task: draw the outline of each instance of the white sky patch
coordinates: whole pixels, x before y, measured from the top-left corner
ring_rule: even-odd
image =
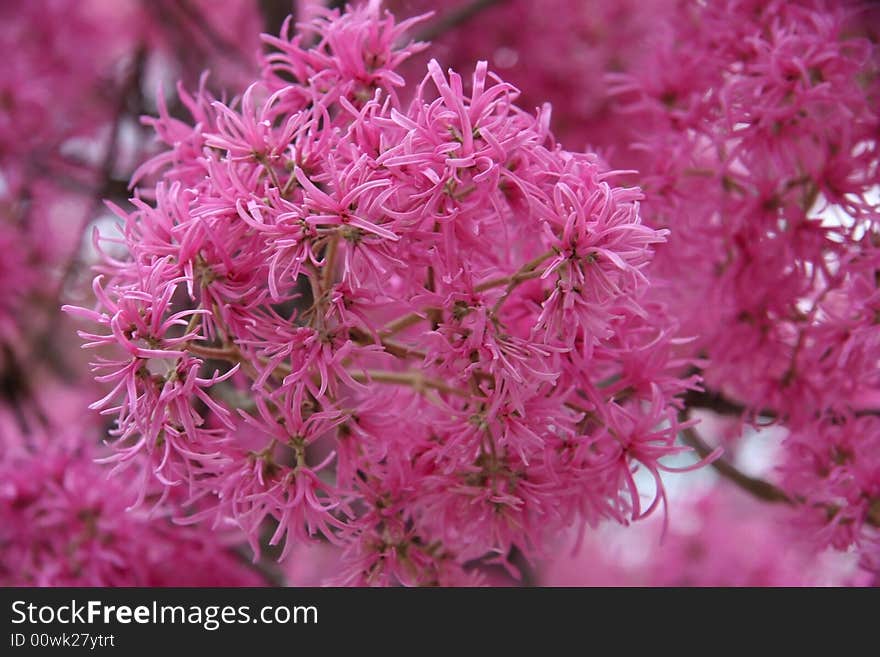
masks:
[[[101,255],[95,247],[93,240],[93,232],[96,228],[100,236],[101,248],[108,254],[115,257],[124,258],[128,252],[124,245],[111,240],[119,240],[122,234],[122,220],[104,207],[102,212],[89,224],[82,238],[81,249],[81,260],[87,266],[98,264],[101,260]]]

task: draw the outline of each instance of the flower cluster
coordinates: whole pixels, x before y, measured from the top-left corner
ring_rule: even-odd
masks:
[[[661,303],[644,299],[652,251],[667,235],[640,222],[640,191],[615,184],[618,175],[595,156],[562,150],[549,131],[549,107],[530,114],[514,105],[518,91],[478,63],[469,81],[431,61],[424,79],[412,87],[396,69],[425,45],[405,42],[405,33],[417,19],[397,23],[374,2],[345,13],[330,12],[268,41],[260,78],[233,102],[214,101],[204,89],[182,97],[194,120],[185,124],[163,108],[152,124],[168,148],[136,172],[143,189],[130,211],[115,207],[121,225],[95,281],[96,308],[67,308],[100,328],[81,333],[98,355],[95,371],[110,391],[93,407],[115,417],[115,467],[144,473],[143,498],[155,483],[185,494],[200,510],[182,521],[238,524],[259,551],[261,531],[271,524],[270,545],[283,545],[282,558],[304,541],[321,540],[342,546],[345,566],[337,581],[348,584],[461,584],[480,580],[479,564],[498,563],[515,572],[515,561],[541,554],[555,531],[608,519],[624,523],[644,517],[664,503],[663,458],[677,452],[679,395],[697,382],[675,354],[677,330]],[[649,491],[636,481],[636,470],[646,471]]]
[[[108,455],[98,442],[106,428],[79,419],[95,388],[86,383],[78,349],[67,350],[56,335],[64,332],[58,299],[76,287],[85,227],[96,218],[100,197],[118,195],[147,145],[144,131],[138,131],[136,115],[151,103],[153,88],[165,77],[197,78],[213,52],[213,79],[227,85],[255,73],[260,15],[256,1],[238,0],[209,8],[209,2],[50,0],[43,2],[0,2],[0,48],[6,56],[0,74],[0,472],[0,585],[257,585],[265,582],[230,549],[239,536],[178,527],[170,519],[184,495],[121,480],[107,481],[107,469],[94,460]],[[149,510],[127,511],[140,493],[149,501]],[[246,28],[241,36],[232,31],[233,24]]]
[[[453,68],[470,66],[473,61],[485,59],[523,92],[518,104],[529,109],[550,101],[554,109],[553,132],[571,148],[581,149],[588,145],[603,152],[615,152],[626,145],[628,124],[617,115],[608,87],[607,73],[634,70],[653,55],[648,45],[651,34],[666,20],[676,0],[540,0],[509,0],[486,4],[485,9],[472,16],[467,10],[481,4],[466,0],[451,0],[441,3],[424,0],[390,0],[386,3],[393,11],[408,12],[434,10],[436,22],[456,21],[455,27],[437,35],[429,54]]]
[[[107,478],[107,469],[95,460],[108,455],[96,439],[100,432],[93,422],[60,422],[58,417],[35,416],[33,412],[18,410],[17,414],[4,406],[0,410],[0,582],[4,586],[260,586],[266,582],[230,549],[236,535],[177,526],[170,521],[169,504],[131,511],[128,507],[135,501],[140,482]],[[163,494],[161,487],[153,485],[149,493],[153,505]],[[65,403],[77,412],[82,401],[78,396]],[[53,403],[64,400],[64,393],[54,392]]]
[[[631,120],[636,163],[646,195],[645,222],[672,232],[652,264],[653,298],[665,300],[688,333],[699,338],[690,346],[707,361],[703,376],[713,392],[748,410],[752,417],[771,417],[791,431],[783,467],[788,496],[810,516],[823,519],[825,541],[840,547],[861,544],[867,562],[876,561],[878,478],[875,453],[880,435],[877,419],[880,388],[880,208],[876,194],[880,180],[880,152],[878,148],[880,64],[876,42],[850,35],[856,4],[841,3],[832,8],[821,2],[760,2],[733,0],[721,3],[682,3],[657,31],[650,61],[628,74],[611,76],[622,114]]]

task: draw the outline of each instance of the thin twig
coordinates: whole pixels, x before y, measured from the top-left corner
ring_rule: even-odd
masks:
[[[369,370],[365,372],[349,372],[354,380],[363,383],[370,382],[409,386],[420,392],[426,389],[432,389],[449,394],[466,397],[470,396],[469,392],[463,389],[453,387],[443,382],[428,378],[418,372],[397,372],[374,370]]]
[[[399,342],[388,339],[380,336],[377,344],[373,336],[359,329],[354,328],[349,330],[349,337],[354,341],[361,345],[368,345],[379,344],[389,353],[399,358],[416,358],[424,360],[426,357],[426,352]]]
[[[762,417],[774,420],[785,419],[775,410],[770,408],[750,409],[738,402],[729,399],[716,391],[708,390],[688,390],[683,397],[685,407],[692,409],[703,409],[712,411],[720,415],[731,416],[742,416],[750,413],[752,417]],[[854,417],[861,417],[873,415],[880,415],[880,409],[865,408],[861,409],[855,409],[851,412]]]
[[[336,257],[340,238],[339,231],[334,231],[330,237],[329,242],[327,247],[321,272],[321,286],[324,293],[328,293],[333,282]]]
[[[234,345],[230,345],[222,347],[212,347],[199,345],[190,342],[185,347],[188,352],[201,358],[226,361],[235,364],[240,364],[242,371],[252,378],[257,378],[259,375],[256,369],[252,363],[243,357],[239,349]]]
[[[520,267],[514,274],[487,280],[479,284],[474,288],[476,292],[480,292],[484,291],[507,284],[517,283],[540,274],[536,269],[537,266],[549,258],[556,254],[556,250],[549,250]]]
[[[752,477],[742,472],[723,457],[712,461],[711,466],[722,476],[758,498],[770,502],[782,502],[793,505],[793,500],[783,491],[774,485],[764,480]],[[705,458],[714,451],[702,439],[693,427],[689,427],[682,430],[682,439],[685,444],[693,448],[701,458]]]
[[[501,307],[516,287],[523,281],[539,277],[543,273],[537,269],[539,265],[556,254],[555,250],[551,249],[530,261],[524,265],[516,272],[512,275],[508,277],[507,287],[501,297],[497,300],[492,309],[490,315],[496,316]],[[483,291],[499,285],[503,284],[504,279],[495,279],[476,286],[475,291]]]
[[[711,466],[723,477],[760,500],[775,503],[783,503],[793,506],[804,504],[805,500],[799,497],[793,499],[778,487],[762,479],[749,476],[742,472],[723,458],[712,461]],[[711,448],[704,442],[692,427],[682,430],[682,439],[685,444],[692,447],[703,459],[712,452]],[[875,527],[880,527],[880,498],[876,498],[871,501],[865,519],[866,524]],[[829,518],[833,518],[841,509],[834,505],[817,504],[816,508],[823,509]]]
[[[719,393],[711,390],[698,390],[690,389],[685,394],[683,398],[684,403],[687,408],[698,408],[710,410],[721,415],[736,416],[741,416],[747,413],[748,409],[743,405],[728,399]],[[776,412],[771,409],[762,409],[755,411],[755,415],[774,419],[778,418]]]
[[[427,309],[424,314],[415,312],[403,316],[389,323],[382,329],[378,332],[382,336],[389,337],[410,327],[417,324],[426,319],[425,315],[429,314]]]

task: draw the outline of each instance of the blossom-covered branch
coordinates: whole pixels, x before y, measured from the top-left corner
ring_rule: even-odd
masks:
[[[95,372],[112,389],[93,407],[115,416],[116,469],[146,468],[156,483],[188,490],[196,512],[185,522],[235,523],[258,553],[267,522],[283,559],[304,542],[322,540],[344,548],[346,566],[338,581],[349,583],[456,584],[480,580],[480,566],[497,562],[516,573],[510,554],[535,558],[563,526],[639,520],[664,504],[663,458],[688,449],[676,444],[678,398],[697,378],[676,373],[674,321],[644,299],[652,250],[667,234],[641,223],[639,190],[615,184],[618,175],[595,156],[561,150],[548,130],[549,108],[530,114],[515,106],[517,91],[478,62],[469,84],[432,60],[421,83],[410,85],[395,69],[425,44],[405,42],[404,35],[419,19],[397,23],[371,3],[343,14],[331,12],[267,40],[261,78],[230,104],[212,99],[204,90],[182,97],[194,120],[189,125],[162,113],[150,121],[169,148],[138,170],[134,181],[150,185],[154,203],[132,198],[133,211],[113,208],[120,220],[122,256],[107,254],[94,285],[97,307],[67,309],[101,328],[81,333],[88,348],[100,350]],[[633,473],[643,468],[656,483],[647,503]]]

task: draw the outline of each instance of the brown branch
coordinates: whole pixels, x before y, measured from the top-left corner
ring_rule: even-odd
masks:
[[[185,348],[192,354],[203,358],[215,360],[223,360],[235,363],[240,362],[241,358],[240,352],[235,347],[212,347],[189,343]]]
[[[689,389],[683,397],[684,404],[688,408],[698,408],[710,410],[721,415],[736,416],[741,416],[750,411],[740,403],[730,400],[719,393],[711,390],[697,390]],[[754,411],[755,415],[776,419],[778,414],[771,409],[762,409]]]
[[[432,389],[454,395],[467,397],[471,395],[467,390],[453,387],[443,382],[428,378],[416,371],[398,372],[370,370],[366,372],[349,372],[354,380],[363,383],[371,382],[410,386],[418,392],[422,392],[427,389]]]
[[[721,476],[758,499],[773,503],[783,503],[793,506],[804,504],[805,499],[797,497],[793,498],[789,496],[780,488],[762,479],[749,476],[742,472],[722,457],[713,461],[711,465]],[[702,439],[693,427],[689,427],[682,430],[682,441],[687,445],[693,448],[701,458],[705,458],[713,451]],[[871,501],[864,521],[869,525],[875,527],[880,527],[880,497]],[[830,519],[841,510],[833,505],[818,505],[818,508],[824,508]],[[686,420],[686,413],[681,416]]]
[[[383,336],[388,337],[419,323],[424,320],[429,319],[425,315],[430,315],[427,309],[424,315],[420,313],[410,313],[395,320],[387,324],[379,333]]]
[[[263,16],[263,28],[265,33],[273,35],[279,34],[282,26],[288,15],[293,15],[293,22],[297,21],[297,8],[298,2],[292,3],[288,0],[259,0],[260,9]]]
[[[329,242],[324,255],[324,261],[321,272],[321,287],[324,294],[328,294],[333,283],[336,258],[339,244],[340,236],[339,231],[334,231],[329,238]]]
[[[770,408],[751,409],[738,402],[729,399],[716,391],[708,390],[695,390],[691,389],[686,392],[682,399],[686,408],[693,409],[703,409],[712,411],[720,415],[733,416],[742,416],[749,413],[754,417],[764,417],[773,420],[786,419],[775,410]],[[853,416],[858,417],[873,415],[880,415],[880,409],[860,409],[852,411]]]
[[[237,43],[229,39],[216,30],[216,26],[207,18],[199,7],[194,5],[188,0],[177,0],[170,6],[181,14],[185,20],[189,22],[193,28],[193,33],[200,33],[211,47],[221,56],[233,61],[245,70],[249,70],[255,65]]]
[[[431,41],[451,30],[467,22],[484,10],[508,0],[475,0],[454,9],[443,15],[437,20],[423,29],[415,35],[415,41]]]
[[[523,281],[539,277],[542,273],[538,268],[542,263],[556,254],[555,250],[551,249],[530,261],[524,265],[516,272],[507,278],[508,282],[504,292],[491,309],[491,315],[496,316],[501,307],[516,287]],[[480,284],[474,289],[477,291],[482,291],[504,283],[504,279],[497,279]]]
[[[475,291],[480,292],[507,284],[514,285],[524,280],[538,276],[542,272],[535,270],[539,265],[557,253],[555,249],[550,249],[521,266],[517,271],[510,275],[487,280],[474,287]]]
[[[235,364],[240,364],[242,371],[252,378],[258,378],[258,373],[254,365],[243,357],[239,349],[234,345],[229,345],[222,347],[212,347],[199,345],[191,342],[185,345],[185,349],[190,353],[201,358],[225,361]]]
[[[399,358],[416,358],[424,360],[427,357],[425,352],[393,340],[380,336],[378,343],[371,335],[359,329],[354,328],[349,330],[349,338],[361,345],[369,345],[378,344],[384,348],[386,352]]]
[[[720,475],[760,499],[770,502],[783,502],[789,504],[795,503],[781,489],[766,481],[746,475],[722,457],[713,461],[711,465]],[[702,439],[693,427],[689,427],[682,430],[682,441],[695,450],[701,459],[708,457],[713,451]]]
[[[402,359],[414,358],[423,360],[427,357],[424,351],[393,341],[385,339],[382,339],[380,343],[384,350],[390,354]]]
[[[443,321],[443,313],[441,309],[437,308],[431,308],[427,310],[429,320],[430,318],[432,330],[436,330]],[[436,291],[435,272],[433,266],[429,266],[427,269],[427,278],[425,286],[428,291],[432,293]],[[438,224],[439,223],[435,222],[434,232],[437,232]]]

